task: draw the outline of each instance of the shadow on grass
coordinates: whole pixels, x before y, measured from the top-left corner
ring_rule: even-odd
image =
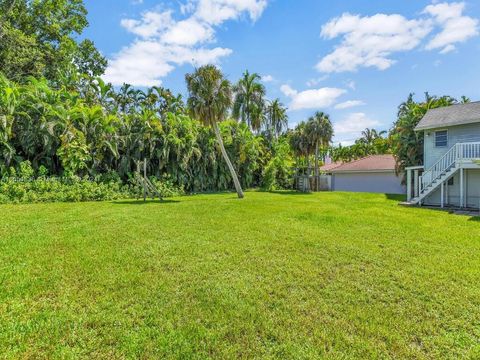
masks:
[[[476,216],[469,218],[469,220],[467,221],[480,222],[480,216]]]
[[[401,201],[406,201],[406,196],[401,194],[385,194],[385,196],[388,200]]]
[[[311,195],[314,193],[312,192],[303,192],[292,190],[276,190],[267,192],[266,193],[281,195]]]
[[[161,204],[167,204],[178,203],[181,201],[168,199],[162,200],[151,200],[147,199],[146,201],[140,200],[132,200],[112,201],[112,204],[121,205],[142,205]]]

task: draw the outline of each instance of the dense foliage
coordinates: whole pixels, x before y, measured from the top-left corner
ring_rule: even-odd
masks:
[[[23,161],[29,160],[36,172],[40,167],[45,168],[48,175],[77,176],[95,176],[111,172],[116,172],[123,181],[127,181],[135,169],[139,160],[148,159],[148,173],[159,178],[167,176],[190,192],[230,189],[231,177],[216,143],[213,130],[188,116],[181,98],[173,96],[169,91],[161,88],[152,88],[144,92],[124,86],[118,92],[100,80],[93,80],[84,87],[83,92],[68,90],[63,87],[54,90],[45,80],[29,79],[26,84],[20,85],[0,77],[0,176],[6,175],[11,167],[18,168]],[[266,150],[263,138],[252,133],[246,124],[224,120],[219,127],[226,149],[239,174],[243,187],[257,186],[260,182],[262,160]]]
[[[299,123],[291,133],[289,138],[291,147],[296,159],[297,167],[307,166],[306,168],[310,169],[311,161],[311,157],[314,156],[315,168],[315,175],[319,175],[319,170],[320,156],[325,157],[330,151],[329,147],[334,133],[332,124],[329,115],[322,112],[317,112],[307,120],[309,121]]]
[[[415,132],[414,129],[429,109],[448,106],[458,103],[457,100],[449,96],[443,96],[439,97],[430,95],[426,92],[424,101],[415,101],[412,94],[409,95],[408,99],[399,106],[397,119],[393,125],[390,133],[392,141],[392,150],[397,159],[397,172],[402,172],[405,167],[419,165],[423,165],[423,132]],[[461,103],[469,102],[469,98],[462,97]]]
[[[88,25],[86,8],[82,0],[37,0],[33,1],[21,0],[0,0],[0,58],[1,70],[7,78],[21,82],[29,76],[44,77],[54,82],[60,82],[71,81],[71,77],[96,76],[103,74],[107,64],[106,60],[95,47],[92,41],[86,39],[80,42],[75,39]]]
[[[98,175],[93,178],[87,176],[81,177],[75,175],[61,176],[47,176],[48,170],[42,165],[36,172],[29,161],[24,161],[19,164],[18,170],[12,167],[0,180],[0,203],[21,203],[54,202],[97,201],[113,200],[123,198],[139,198],[143,196],[143,189],[140,184],[130,181],[126,183],[122,182],[117,173],[113,172]],[[185,194],[183,188],[174,184],[168,177],[160,179],[151,176],[151,180],[155,185],[159,193],[163,198]]]
[[[371,155],[387,154],[392,152],[391,145],[391,138],[386,136],[386,131],[379,131],[367,128],[362,132],[362,136],[356,140],[354,144],[349,146],[344,146],[340,145],[330,149],[330,155],[334,161],[347,162],[365,157]]]

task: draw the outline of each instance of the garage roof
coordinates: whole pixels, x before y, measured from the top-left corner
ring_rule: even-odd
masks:
[[[358,172],[381,171],[386,171],[395,170],[396,161],[393,155],[388,154],[384,155],[373,155],[341,165],[331,170],[332,173],[343,172],[350,172],[354,171]]]
[[[334,163],[326,164],[320,167],[320,171],[325,172],[330,172],[334,169],[344,164],[342,163],[344,162],[332,162]]]

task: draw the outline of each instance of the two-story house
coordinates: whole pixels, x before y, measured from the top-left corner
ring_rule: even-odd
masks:
[[[480,208],[480,102],[470,102],[472,103],[461,104],[429,110],[414,130],[424,133],[424,159],[423,166],[410,167],[406,169],[407,177],[407,201],[411,204],[438,206],[443,207],[448,206],[464,208]]]

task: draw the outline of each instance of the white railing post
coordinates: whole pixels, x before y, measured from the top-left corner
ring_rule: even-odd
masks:
[[[412,198],[412,171],[411,169],[407,169],[407,201],[410,201]]]
[[[417,169],[415,170],[414,171],[414,196],[415,198],[419,196],[419,170]]]

